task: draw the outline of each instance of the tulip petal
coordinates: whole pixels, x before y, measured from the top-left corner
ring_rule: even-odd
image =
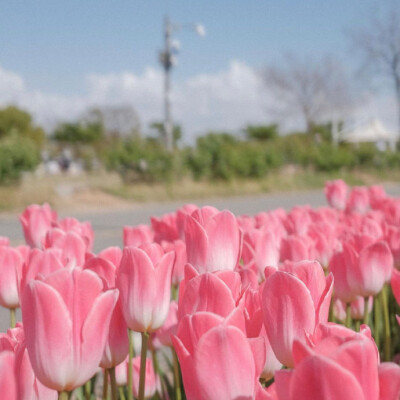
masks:
[[[200,339],[195,355],[195,370],[199,383],[199,399],[231,399],[252,400],[255,390],[255,368],[252,350],[243,333],[235,327],[218,326],[209,331]]]
[[[390,362],[385,362],[378,366],[379,379],[380,389],[380,393],[379,400],[398,400],[400,397],[400,366],[394,363]]]
[[[333,400],[354,399],[361,400],[365,400],[363,392],[355,377],[348,371],[340,366],[340,365],[325,357],[319,356],[314,356],[306,359],[294,370],[290,385],[290,395],[289,399],[304,400],[316,399]]]
[[[23,324],[26,332],[30,332],[26,337],[26,343],[29,355],[35,374],[40,381],[47,386],[58,391],[62,391],[68,386],[71,376],[75,374],[75,366],[73,345],[72,326],[71,316],[65,304],[61,295],[51,286],[41,281],[32,281],[25,288],[23,296],[22,310]],[[49,351],[49,344],[50,342],[52,351]],[[59,360],[63,360],[62,364]]]
[[[262,305],[264,321],[264,325],[273,350],[278,360],[283,364],[289,367],[293,366],[292,348],[294,339],[305,340],[305,333],[313,333],[315,325],[315,313],[314,304],[309,291],[302,281],[289,273],[281,272],[276,272],[265,281],[262,296]]]

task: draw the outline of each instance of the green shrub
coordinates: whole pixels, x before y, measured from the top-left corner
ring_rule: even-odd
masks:
[[[18,180],[20,177],[22,172],[34,170],[38,165],[40,161],[40,157],[38,149],[30,139],[19,137],[17,135],[13,135],[0,140],[0,183],[7,183]]]
[[[157,141],[153,141],[137,139],[132,139],[115,143],[112,148],[106,151],[106,165],[111,170],[118,171],[125,180],[131,182],[139,181],[152,182],[160,182],[172,180],[174,176],[174,155],[166,151]]]

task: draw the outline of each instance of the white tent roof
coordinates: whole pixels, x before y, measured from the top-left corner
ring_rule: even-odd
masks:
[[[390,132],[385,129],[381,122],[377,119],[372,119],[366,123],[360,124],[350,129],[345,129],[339,132],[338,136],[340,141],[350,142],[354,143],[369,142],[380,142],[378,141],[392,142],[397,139],[395,134]]]

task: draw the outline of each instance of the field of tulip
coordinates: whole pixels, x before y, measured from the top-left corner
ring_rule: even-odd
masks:
[[[0,398],[11,400],[103,399],[250,400],[400,400],[400,198],[392,198],[379,186],[349,188],[342,180],[326,182],[325,190],[328,206],[316,209],[306,206],[296,207],[289,211],[278,209],[253,215],[235,216],[229,211],[189,204],[171,214],[152,218],[148,225],[123,227],[124,248],[109,247],[95,255],[92,251],[94,236],[90,223],[70,218],[59,219],[49,205],[31,205],[19,216],[27,245],[12,247],[7,237],[0,238],[0,305],[10,310],[10,330],[0,334]],[[22,321],[16,321],[16,310],[21,307]]]

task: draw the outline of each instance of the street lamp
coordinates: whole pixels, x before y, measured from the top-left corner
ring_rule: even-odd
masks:
[[[201,37],[205,35],[205,29],[203,25],[199,24],[173,24],[166,15],[165,20],[164,18],[164,50],[161,51],[159,55],[159,60],[164,70],[164,133],[165,145],[168,151],[173,150],[173,124],[171,112],[171,104],[170,93],[171,89],[170,76],[172,67],[177,64],[177,55],[180,49],[179,41],[173,40],[172,36],[174,32],[187,28],[194,30]]]

